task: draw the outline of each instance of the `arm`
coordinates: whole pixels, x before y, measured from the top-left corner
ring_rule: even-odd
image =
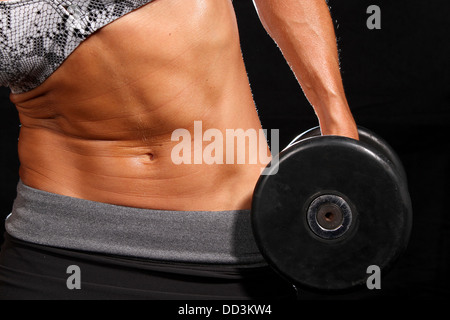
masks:
[[[358,135],[355,123],[346,99],[340,73],[338,54],[334,29],[328,8],[325,0],[254,0],[261,22],[269,34],[278,45],[298,80],[306,96],[313,107],[320,123],[322,134],[327,135],[342,135],[357,139]]]

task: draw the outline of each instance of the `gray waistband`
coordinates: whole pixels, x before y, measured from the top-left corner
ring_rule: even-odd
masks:
[[[12,213],[7,217],[5,225],[7,232],[12,236],[25,241],[44,245],[102,253],[138,257],[164,261],[227,264],[257,264],[265,262],[258,250],[252,234],[249,210],[212,212],[200,211],[174,211],[142,209],[112,205],[54,194],[28,187],[20,181],[17,187],[17,197],[14,203]]]

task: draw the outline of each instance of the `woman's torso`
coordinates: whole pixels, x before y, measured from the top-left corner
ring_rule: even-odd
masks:
[[[224,160],[224,164],[174,164],[171,151],[181,141],[172,141],[172,133],[178,129],[187,129],[194,135],[194,121],[201,121],[202,131],[217,129],[226,137],[226,129],[261,129],[242,58],[234,11],[230,0],[155,0],[143,7],[114,21],[85,40],[43,84],[29,92],[10,96],[18,109],[22,126],[19,139],[20,176],[25,185],[50,192],[90,200],[126,206],[152,209],[217,211],[222,210],[249,209],[253,190],[264,164],[232,164]],[[211,142],[205,141],[202,145],[205,149]],[[247,154],[251,148],[246,145]]]

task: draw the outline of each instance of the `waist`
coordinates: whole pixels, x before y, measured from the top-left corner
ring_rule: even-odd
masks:
[[[8,233],[15,238],[30,242],[48,246],[125,256],[130,256],[161,261],[224,264],[265,264],[256,246],[251,230],[249,210],[219,211],[212,212],[204,211],[174,211],[141,209],[107,204],[59,195],[32,188],[19,181],[12,213],[7,217],[5,225]]]
[[[199,129],[199,137],[194,137],[196,129],[183,129],[190,137],[182,137],[170,134],[153,141],[131,141],[85,140],[59,134],[49,130],[36,128],[22,128],[19,140],[20,176],[23,182],[30,187],[57,194],[88,200],[136,208],[191,211],[193,210],[206,211],[241,210],[250,208],[253,190],[262,170],[270,159],[267,143],[264,133],[258,129],[245,129],[243,137],[231,136],[231,140],[234,147],[230,149],[230,143],[226,139],[226,130],[215,130],[221,138],[203,139],[203,131]],[[249,144],[249,137],[244,135],[254,133],[253,143],[258,144],[256,151]],[[253,158],[251,152],[265,155]]]

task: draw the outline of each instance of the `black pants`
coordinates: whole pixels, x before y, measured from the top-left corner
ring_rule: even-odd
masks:
[[[37,299],[47,300],[90,299],[107,300],[111,299],[130,300],[146,299],[172,300],[263,299],[296,299],[296,291],[294,287],[279,277],[268,267],[256,267],[217,265],[177,264],[97,254],[37,245],[16,239],[5,233],[5,240],[0,253],[0,299],[26,300]],[[81,289],[68,289],[77,283],[77,275]],[[69,266],[77,266],[79,271],[73,271]]]

